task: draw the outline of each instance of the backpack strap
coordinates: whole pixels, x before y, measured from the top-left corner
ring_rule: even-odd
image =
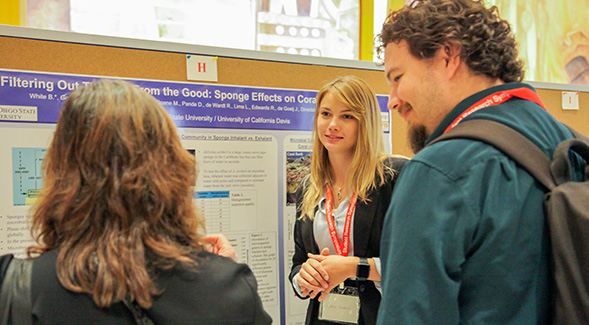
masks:
[[[123,302],[124,304],[127,308],[132,314],[135,321],[135,324],[140,325],[154,325],[154,322],[147,316],[143,310],[138,304],[136,301],[131,302],[130,303],[128,299],[124,299]]]
[[[429,146],[440,141],[459,138],[474,139],[488,144],[503,152],[520,165],[536,179],[542,183],[546,188],[551,189],[556,185],[552,177],[551,170],[551,159],[531,141],[519,132],[510,127],[496,121],[485,119],[464,120],[455,127],[432,141],[427,145]]]
[[[584,163],[585,168],[583,180],[589,180],[589,141],[583,141],[579,138],[575,138],[573,139],[568,139],[560,143],[555,150],[551,168],[554,179],[557,185],[559,185],[575,179],[573,175],[574,171],[578,166],[574,165],[574,162],[579,160],[570,159],[571,152],[574,152],[580,160],[581,167]]]
[[[25,259],[13,258],[7,268],[5,277],[0,290],[0,310],[2,313],[0,316],[0,324],[32,324],[31,280],[32,276],[33,259]]]

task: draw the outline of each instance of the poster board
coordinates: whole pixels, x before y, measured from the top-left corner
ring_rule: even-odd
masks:
[[[40,165],[49,144],[61,103],[72,89],[93,79],[106,77],[129,80],[151,91],[166,89],[178,90],[179,98],[159,101],[170,111],[167,106],[211,105],[226,113],[212,117],[222,119],[216,124],[239,122],[230,115],[234,109],[246,108],[249,104],[233,103],[228,106],[213,97],[216,92],[230,94],[235,98],[261,92],[283,97],[302,98],[306,105],[298,105],[304,112],[289,112],[290,118],[272,119],[272,112],[263,113],[274,125],[263,121],[236,128],[207,128],[202,126],[205,120],[198,120],[179,108],[177,114],[170,114],[178,125],[182,144],[196,153],[200,171],[194,199],[205,214],[207,233],[223,232],[236,248],[240,261],[250,265],[258,281],[258,290],[265,307],[277,324],[298,324],[304,320],[307,302],[294,298],[287,276],[289,271],[295,210],[292,201],[288,169],[299,162],[308,160],[311,149],[311,133],[314,92],[327,82],[344,75],[356,75],[370,82],[384,82],[381,71],[225,57],[217,57],[218,83],[200,83],[186,80],[186,56],[200,53],[130,48],[0,35],[0,104],[7,115],[21,113],[15,107],[25,105],[35,110],[24,109],[18,118],[30,118],[30,123],[0,122],[0,152],[4,153],[0,163],[9,170],[0,170],[0,182],[8,185],[0,189],[0,238],[0,253],[17,253],[32,243],[26,226],[28,210],[42,184]],[[188,98],[192,93],[211,94],[207,99],[193,100],[182,98],[185,89]],[[283,127],[280,123],[286,121],[300,124],[293,128]],[[382,135],[390,139],[389,131]],[[180,119],[190,116],[190,121]]]

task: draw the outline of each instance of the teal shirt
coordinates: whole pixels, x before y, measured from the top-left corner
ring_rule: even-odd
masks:
[[[381,246],[383,296],[378,317],[378,324],[537,324],[550,322],[551,288],[549,237],[543,207],[544,188],[513,161],[491,146],[475,140],[457,139],[437,143],[424,149],[405,165],[398,182],[384,223]],[[522,132],[551,156],[558,142],[571,137],[570,132],[541,107],[530,101],[513,98],[502,104],[485,108],[470,115],[466,119],[484,118],[502,122]],[[485,90],[462,101],[444,120],[427,141],[437,138],[455,118],[477,101],[496,91],[531,86],[520,83],[510,83]]]

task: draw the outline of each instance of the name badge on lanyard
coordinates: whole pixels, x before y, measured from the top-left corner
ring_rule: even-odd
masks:
[[[340,293],[332,292],[321,302],[317,319],[345,324],[357,324],[359,319],[360,301],[356,291],[355,295],[351,295]]]
[[[349,287],[344,287],[343,283],[338,287],[334,288],[320,304],[319,308],[318,319],[345,324],[357,324],[359,319],[360,303],[357,288]],[[332,193],[330,187],[326,185],[326,217],[330,235],[337,254],[343,256],[348,256],[349,249],[350,233],[353,212],[354,212],[357,200],[355,193],[352,194],[346,215],[346,219],[342,236],[342,241],[340,242],[335,225],[333,214],[332,201]]]

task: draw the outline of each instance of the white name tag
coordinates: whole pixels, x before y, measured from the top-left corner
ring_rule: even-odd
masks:
[[[332,292],[320,304],[319,308],[318,319],[346,324],[357,324],[359,317],[360,301],[358,295],[345,295]]]

